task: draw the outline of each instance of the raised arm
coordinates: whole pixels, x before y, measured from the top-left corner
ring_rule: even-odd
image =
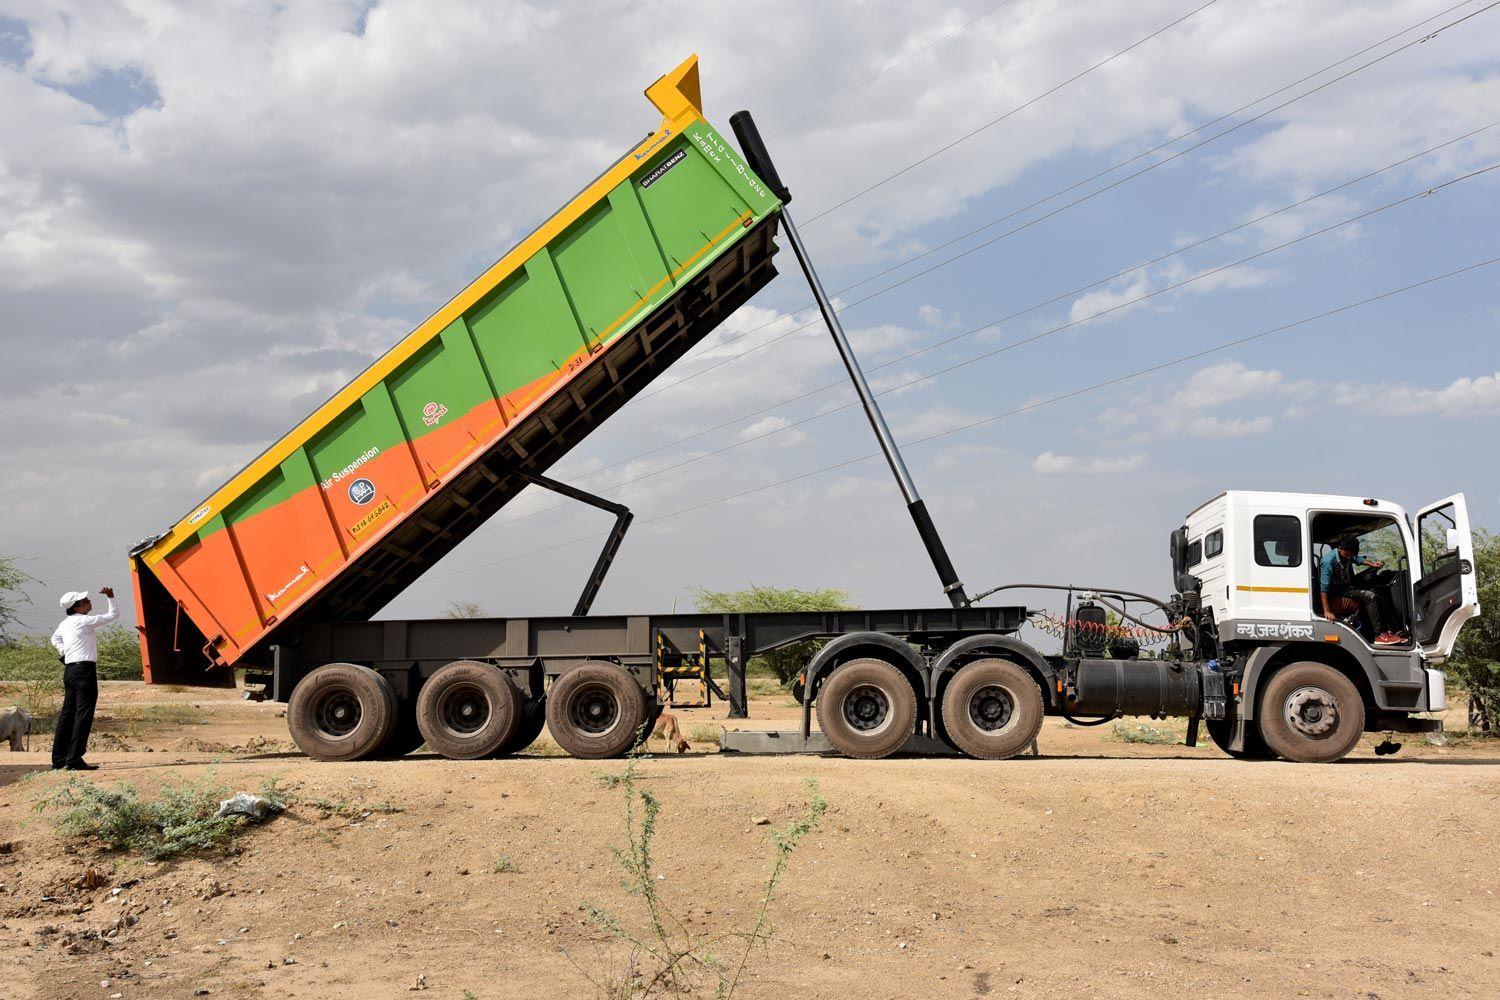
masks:
[[[99,591],[101,595],[105,597],[107,602],[107,608],[104,614],[98,615],[89,615],[84,618],[84,624],[90,626],[98,626],[115,621],[119,616],[118,610],[115,604],[113,588],[108,587],[101,587]]]

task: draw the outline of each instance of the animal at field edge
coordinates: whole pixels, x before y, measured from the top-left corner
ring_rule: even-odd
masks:
[[[30,733],[33,717],[23,709],[16,705],[0,713],[0,741],[9,741],[11,752],[20,752],[23,748],[23,739]]]
[[[657,722],[652,734],[653,738],[662,738],[666,740],[670,748],[679,754],[687,752],[690,748],[689,744],[683,737],[677,717],[670,713],[663,713]]]

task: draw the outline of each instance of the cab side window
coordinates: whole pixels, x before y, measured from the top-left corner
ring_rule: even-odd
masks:
[[[1262,566],[1283,568],[1300,566],[1302,562],[1302,551],[1300,521],[1295,515],[1257,515],[1253,523],[1253,545],[1255,562]]]
[[[1187,550],[1186,565],[1190,568],[1200,563],[1203,558],[1203,546],[1201,540],[1195,540],[1190,543]]]
[[[1203,548],[1204,559],[1208,559],[1220,555],[1223,549],[1223,534],[1222,530],[1215,530],[1207,535],[1204,539]]]

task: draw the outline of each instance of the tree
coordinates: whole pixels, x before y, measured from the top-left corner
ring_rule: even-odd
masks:
[[[1465,625],[1458,637],[1453,655],[1445,665],[1445,671],[1467,689],[1473,719],[1484,733],[1500,731],[1500,535],[1477,528],[1473,530],[1475,559],[1481,615]]]
[[[453,619],[474,619],[490,617],[489,613],[476,602],[451,600],[447,605],[442,617]]]
[[[847,592],[839,589],[802,590],[798,589],[753,586],[746,590],[720,592],[698,589],[695,599],[699,612],[713,614],[854,610],[859,607]],[[784,684],[790,684],[820,646],[817,641],[805,641],[756,656]]]
[[[37,581],[18,567],[16,557],[0,555],[0,644],[6,644],[14,641],[16,637],[11,632],[13,626],[22,625],[19,615],[20,608],[31,603],[29,598],[21,589],[25,583]]]

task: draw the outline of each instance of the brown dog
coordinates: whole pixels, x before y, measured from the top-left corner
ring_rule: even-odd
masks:
[[[690,745],[683,737],[677,717],[670,713],[663,713],[658,720],[652,734],[653,738],[662,738],[666,740],[670,749],[680,754],[686,752],[690,749]]]

